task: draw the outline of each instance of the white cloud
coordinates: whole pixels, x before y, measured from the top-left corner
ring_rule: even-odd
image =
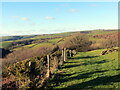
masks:
[[[23,18],[19,18],[24,21],[28,21],[30,19],[26,17],[21,17]]]
[[[19,18],[19,16],[12,16],[12,18]]]
[[[29,21],[29,18],[25,17],[16,16],[12,16],[12,18],[17,18],[23,21]]]
[[[79,12],[81,10],[75,9],[70,9],[69,12]]]
[[[54,20],[55,18],[51,16],[46,16],[45,19],[50,20]]]

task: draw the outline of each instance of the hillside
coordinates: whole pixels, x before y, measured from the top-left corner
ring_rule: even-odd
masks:
[[[75,32],[68,32],[66,33],[53,34],[49,34],[37,35],[33,35],[19,36],[7,36],[1,37],[0,47],[4,48],[11,49],[11,50],[16,48],[26,46],[32,44],[37,44],[35,45],[45,42],[45,44],[48,40],[57,39],[66,37],[72,34],[77,33]]]
[[[27,47],[31,46],[32,47],[37,46],[44,43],[44,42],[49,44],[52,43],[48,41],[50,40],[55,39],[58,39],[66,37],[75,33],[79,33],[78,32],[86,34],[89,36],[91,36],[89,37],[96,40],[100,39],[96,36],[99,36],[99,38],[101,34],[102,36],[100,37],[107,36],[103,34],[108,34],[117,33],[117,30],[92,30],[90,31],[84,31],[68,32],[56,34],[51,34],[35,35],[31,35],[15,36],[8,36],[0,37],[1,41],[0,42],[0,47],[3,48],[12,49],[10,50],[15,49],[25,46],[25,47],[29,46]],[[115,34],[114,34],[114,35],[118,36]],[[53,43],[54,45],[54,42]]]
[[[34,56],[40,55],[47,52],[43,49],[49,48],[51,49],[57,45],[60,47],[64,47],[62,45],[65,41],[67,38],[68,36],[68,38],[76,33],[81,33],[87,36],[87,37],[91,43],[91,45],[88,50],[104,49],[105,48],[117,47],[118,45],[118,35],[117,30],[93,30],[89,31],[69,32],[54,34],[49,34],[37,35],[29,36],[31,35],[25,36],[13,36],[4,37],[3,40],[6,40],[2,42],[0,42],[1,47],[7,50],[11,51],[11,53],[7,53],[6,56],[6,58],[3,58],[3,61],[6,62],[16,61],[17,58],[18,60],[19,61],[30,58]],[[11,37],[14,39],[17,37],[17,38],[19,37],[23,37],[20,39],[16,40],[11,40],[7,41],[8,39],[8,37],[10,38]],[[47,53],[49,51],[48,49]],[[25,37],[27,38],[22,38]],[[112,35],[112,39],[111,37]],[[64,46],[66,46],[65,44]],[[32,53],[29,53],[30,52]],[[3,65],[4,67],[4,64]]]
[[[76,89],[80,88],[82,89],[86,88],[90,89],[101,88],[113,88],[111,89],[119,88],[120,80],[119,76],[120,68],[118,66],[118,52],[115,52],[117,51],[105,55],[99,56],[99,54],[105,49],[100,49],[102,50],[97,50],[86,52],[79,52],[78,54],[71,58],[67,60],[65,65],[62,68],[57,71],[54,78],[50,80],[50,83],[47,88],[52,89]]]
[[[16,36],[4,37],[2,42],[0,42],[2,48],[1,49],[6,51],[1,53],[5,55],[1,59],[2,63],[2,67],[3,85],[5,88],[8,87],[19,88],[23,87],[30,88],[40,88],[57,89],[66,88],[64,89],[73,88],[108,88],[106,87],[114,88],[118,88],[118,73],[120,69],[118,67],[118,40],[119,34],[117,30],[94,30],[90,31],[64,32],[66,33],[52,34],[37,35],[29,36]],[[48,73],[50,74],[50,75],[49,79],[46,78]],[[110,78],[114,78],[111,81]],[[15,84],[18,83],[19,80],[19,84]],[[67,59],[67,61],[64,60]],[[33,78],[30,77],[32,76]]]

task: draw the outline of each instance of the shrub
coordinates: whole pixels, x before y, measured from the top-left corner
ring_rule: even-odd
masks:
[[[15,78],[15,81],[19,83],[18,84],[19,88],[38,88],[41,83],[40,81],[41,81],[43,76],[44,76],[45,73],[46,75],[46,65],[45,58],[36,57],[34,58],[29,59],[19,62],[18,62],[14,64],[12,65],[14,66],[10,66],[6,69],[8,69],[8,73],[11,77]]]
[[[107,48],[118,47],[118,39],[108,39],[105,41],[100,43],[102,44],[102,48]]]
[[[90,42],[88,36],[84,35],[86,34],[77,33],[73,35],[66,38],[63,45],[61,46],[69,49],[75,49],[79,51],[87,51],[88,50],[90,45],[91,45],[91,40]]]

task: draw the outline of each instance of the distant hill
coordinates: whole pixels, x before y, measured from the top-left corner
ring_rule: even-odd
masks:
[[[0,37],[0,42],[5,41],[17,40],[21,39],[32,38],[38,35],[27,35],[25,36],[6,36]]]
[[[101,29],[103,30],[92,30],[82,31],[66,32],[63,33],[49,34],[33,35],[29,35],[13,36],[6,36],[0,37],[0,46],[1,48],[12,49],[21,47],[31,45],[30,47],[33,47],[38,46],[42,44],[44,45],[47,44],[45,45],[50,44],[54,44],[57,39],[58,41],[59,42],[64,40],[59,40],[75,33],[82,33],[86,34],[90,37],[92,38],[90,39],[96,39],[97,41],[97,38],[93,38],[93,36],[100,35],[98,36],[102,35],[102,38],[105,34],[114,33],[118,31],[116,30],[105,30]]]
[[[118,30],[107,30],[101,29],[99,30],[93,30],[81,31],[69,32],[54,34],[49,34],[35,35],[28,35],[14,36],[4,36],[0,37],[0,42],[5,41],[17,40],[24,39],[32,38],[46,36],[57,36],[55,35],[60,36],[68,36],[70,34],[78,32],[88,34],[99,34],[104,33],[115,32]]]

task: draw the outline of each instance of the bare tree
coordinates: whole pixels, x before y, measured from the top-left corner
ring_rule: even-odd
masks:
[[[77,49],[79,51],[86,51],[89,47],[91,45],[91,41],[90,43],[88,36],[84,35],[86,34],[77,33],[73,35],[66,38],[65,41],[63,45],[63,47],[71,49]]]

